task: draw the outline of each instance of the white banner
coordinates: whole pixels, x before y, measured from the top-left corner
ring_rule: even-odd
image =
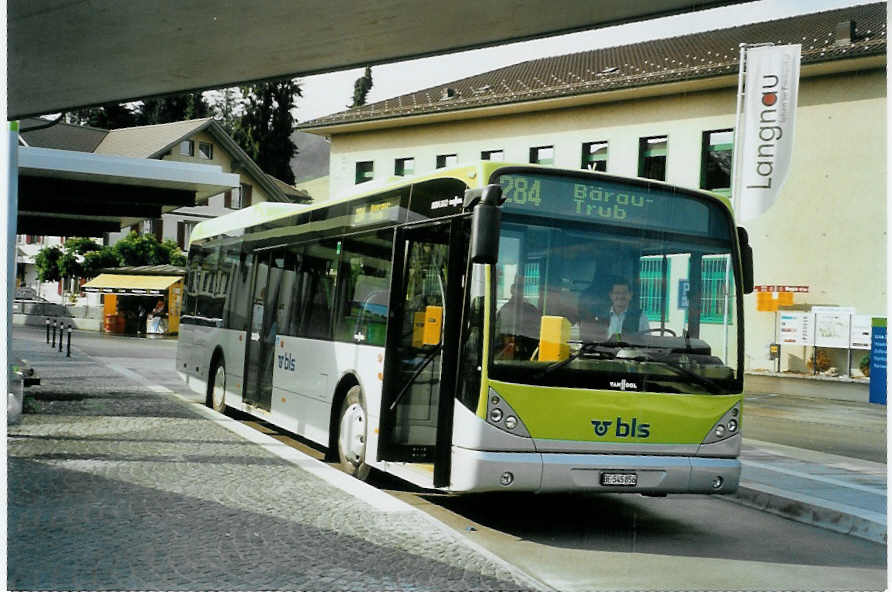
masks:
[[[748,47],[745,51],[745,71],[743,107],[736,144],[735,165],[736,186],[733,193],[738,221],[745,221],[758,217],[773,204],[788,173],[791,162],[799,80],[801,45]]]

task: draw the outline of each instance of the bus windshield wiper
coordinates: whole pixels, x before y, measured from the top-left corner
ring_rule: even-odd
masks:
[[[616,357],[616,352],[594,349],[600,347],[611,347],[615,348],[622,347],[628,347],[630,344],[620,341],[603,341],[601,342],[583,342],[580,346],[578,350],[565,359],[553,363],[543,369],[536,374],[534,378],[540,378],[548,374],[569,364],[584,354],[589,355],[597,354],[601,358],[607,358],[611,359]]]
[[[672,370],[677,374],[687,379],[693,383],[703,387],[711,394],[723,395],[728,393],[723,387],[713,380],[698,374],[674,362],[663,359],[656,359],[646,356],[639,356],[635,357],[623,358],[625,360],[655,363],[666,367]]]

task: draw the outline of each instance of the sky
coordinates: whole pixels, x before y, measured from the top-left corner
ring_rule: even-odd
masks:
[[[876,0],[761,0],[747,3],[652,20],[470,51],[376,66],[372,67],[373,85],[366,102],[371,103],[529,60],[634,43],[652,39],[665,38],[768,20],[868,3]],[[303,96],[299,101],[296,115],[299,123],[345,110],[352,100],[354,81],[363,74],[363,68],[300,78]]]

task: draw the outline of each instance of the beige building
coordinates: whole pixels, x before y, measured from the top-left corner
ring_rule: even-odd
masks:
[[[399,175],[422,174],[449,164],[481,159],[542,163],[571,168],[589,167],[615,174],[648,177],[729,194],[732,133],[735,124],[739,43],[802,44],[802,64],[792,169],[776,204],[760,217],[746,224],[755,253],[755,284],[808,286],[808,292],[795,294],[792,309],[808,310],[813,306],[853,307],[858,314],[886,316],[886,6],[878,3],[793,18],[522,63],[311,121],[299,128],[331,138],[330,188],[332,197],[351,191],[359,183]],[[772,377],[768,346],[776,340],[777,313],[757,310],[757,295],[746,296],[746,367],[753,375],[750,388],[784,389],[790,392],[813,392],[829,385],[831,396],[867,400],[866,384],[856,379],[809,381]],[[806,372],[812,348],[793,346],[783,348],[781,369]],[[840,374],[847,374],[849,350],[827,350]],[[852,376],[859,377],[858,361],[866,352],[853,350]]]

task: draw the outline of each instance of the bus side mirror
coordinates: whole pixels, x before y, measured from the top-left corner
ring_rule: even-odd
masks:
[[[754,289],[754,272],[753,251],[748,241],[748,232],[742,227],[737,227],[738,236],[740,245],[742,268],[743,293],[748,294],[752,293]]]
[[[501,212],[500,208],[502,189],[500,185],[489,185],[481,189],[469,190],[465,192],[465,208],[473,208],[472,218],[470,255],[473,263],[490,264],[496,264],[498,257]]]

